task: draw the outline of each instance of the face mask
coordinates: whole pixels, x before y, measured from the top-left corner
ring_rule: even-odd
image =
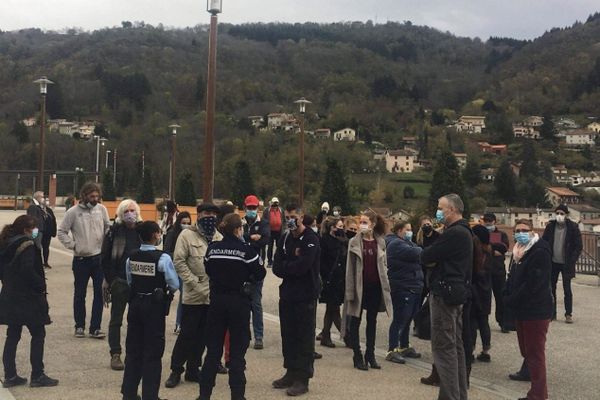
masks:
[[[339,237],[343,237],[345,236],[345,232],[343,228],[337,228],[334,233],[335,235],[335,236]]]
[[[311,227],[312,230],[316,233],[318,233],[318,227]]]
[[[162,237],[163,236],[159,237],[159,239],[155,246],[160,246],[162,243]]]
[[[191,225],[187,224],[181,224],[181,228],[184,229],[190,229],[191,227]]]
[[[250,218],[251,219],[255,219],[257,216],[257,210],[247,210],[246,213],[246,217]]]
[[[134,212],[125,212],[123,219],[124,222],[129,223],[133,223],[137,222],[137,212],[133,211]]]
[[[32,239],[36,239],[39,235],[39,230],[38,228],[34,228],[32,232],[31,237]]]
[[[46,199],[43,199],[43,204],[45,205],[49,205],[50,203],[48,198],[44,198]]]
[[[408,241],[411,241],[413,236],[413,232],[411,231],[407,231],[404,235],[404,239]]]
[[[335,216],[335,217],[339,216],[340,212],[336,210],[337,211],[333,211],[333,216]]]
[[[514,237],[517,242],[522,245],[526,245],[529,243],[530,239],[529,233],[525,232],[517,232],[519,233],[515,233]]]
[[[370,230],[369,224],[365,223],[361,223],[360,225],[360,229],[361,233],[368,233]]]
[[[556,220],[557,222],[562,224],[563,223],[564,223],[566,218],[565,215],[556,215]]]
[[[445,221],[445,217],[443,211],[438,209],[436,212],[436,220],[440,223],[444,223]]]
[[[485,226],[488,231],[490,232],[494,232],[495,230],[495,225],[487,225]]]
[[[198,219],[198,224],[200,227],[203,233],[210,239],[214,236],[216,229],[217,218],[214,216],[209,216]]]
[[[423,234],[424,232],[427,236],[429,234],[433,231],[433,227],[430,225],[424,225],[422,228]]]
[[[356,236],[356,232],[351,231],[347,231],[346,233],[346,237],[349,239],[351,239],[355,237]]]
[[[287,221],[287,226],[290,231],[295,231],[298,227],[296,218],[289,218]]]
[[[87,201],[89,202],[85,202],[87,203],[85,204],[87,208],[91,209],[95,207],[98,203],[97,201]]]

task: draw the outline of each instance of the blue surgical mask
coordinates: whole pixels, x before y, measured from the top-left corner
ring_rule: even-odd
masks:
[[[251,219],[255,219],[257,216],[257,210],[246,210],[246,217],[247,217]]]
[[[444,214],[442,210],[438,209],[436,212],[436,219],[439,223],[443,223],[445,222],[445,218]]]
[[[31,237],[32,239],[36,239],[39,235],[39,230],[38,228],[34,228],[32,232]]]
[[[413,232],[411,231],[406,231],[404,235],[404,239],[408,241],[411,241],[413,236]]]
[[[519,233],[515,233],[514,237],[517,242],[522,245],[527,245],[530,241],[531,239],[529,233],[525,232],[517,232]]]

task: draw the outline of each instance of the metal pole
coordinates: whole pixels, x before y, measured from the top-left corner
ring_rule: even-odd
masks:
[[[170,164],[169,187],[169,198],[174,201],[175,195],[175,176],[176,154],[176,135],[171,135],[171,160]]]
[[[214,154],[215,150],[214,143],[214,124],[215,112],[216,90],[216,70],[217,66],[216,62],[217,50],[217,25],[218,19],[216,13],[211,16],[209,47],[208,73],[207,86],[206,120],[205,129],[206,133],[205,144],[204,164],[203,187],[203,202],[212,202],[214,194]]]
[[[44,175],[45,153],[45,127],[46,99],[46,94],[42,92],[41,97],[41,111],[40,134],[40,143],[38,159],[38,174],[39,190],[44,190]]]
[[[117,149],[114,149],[113,156],[113,185],[116,191],[116,182],[117,164]]]
[[[144,178],[145,172],[145,153],[146,152],[142,151],[142,178]]]
[[[20,180],[20,173],[18,173],[16,177],[16,185],[15,196],[14,207],[14,211],[17,211],[18,205],[19,188]]]
[[[109,155],[111,151],[110,150],[106,150],[105,153],[105,169],[108,169],[109,161]]]
[[[96,158],[95,173],[96,171],[95,182],[98,183],[99,181],[99,175],[98,177],[99,169],[99,162],[100,142],[100,136],[96,136],[97,141],[96,152]]]
[[[299,207],[303,209],[304,195],[304,140],[304,134],[305,136],[304,127],[304,112],[301,115],[301,127],[299,149],[300,152],[299,157],[300,161],[299,174]]]

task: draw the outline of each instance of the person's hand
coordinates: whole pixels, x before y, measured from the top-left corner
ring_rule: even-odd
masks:
[[[298,257],[300,256],[300,248],[296,248],[295,252],[295,256]]]
[[[252,241],[256,241],[260,240],[262,236],[259,234],[254,234],[250,236],[250,238]]]
[[[110,303],[111,303],[111,297],[110,284],[105,280],[107,279],[103,279],[102,288],[102,294],[104,307],[108,308]]]

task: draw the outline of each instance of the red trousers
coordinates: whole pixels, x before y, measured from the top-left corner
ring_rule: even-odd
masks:
[[[531,381],[531,387],[527,395],[528,400],[544,400],[548,399],[545,351],[546,337],[550,320],[542,320],[520,321],[516,320],[516,327],[519,346],[521,354],[526,361],[530,373]]]

